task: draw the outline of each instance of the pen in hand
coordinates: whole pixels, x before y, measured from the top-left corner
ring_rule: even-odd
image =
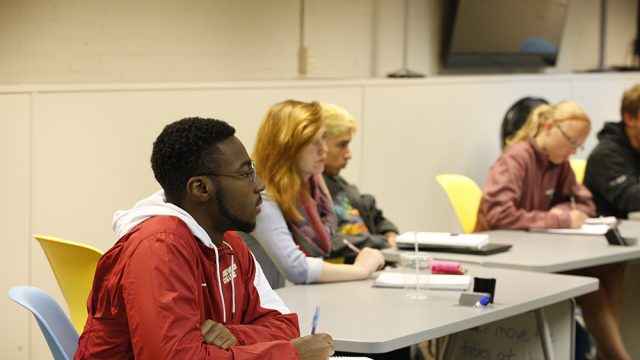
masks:
[[[355,246],[346,239],[343,239],[343,243],[353,251],[356,253],[359,253],[360,251],[360,249]]]
[[[312,320],[312,323],[311,334],[315,334],[319,318],[319,314],[320,308],[321,307],[317,306],[314,313]]]
[[[572,194],[570,197],[571,207],[571,209],[574,210],[576,209],[576,203],[575,198]]]

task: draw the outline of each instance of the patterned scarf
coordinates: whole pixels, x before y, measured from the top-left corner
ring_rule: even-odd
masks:
[[[298,205],[298,211],[302,215],[303,219],[296,221],[287,221],[288,226],[293,236],[294,241],[307,256],[318,257],[325,257],[329,255],[331,251],[331,240],[336,228],[336,222],[333,210],[333,204],[328,191],[321,176],[317,177],[313,175],[308,182],[308,192],[303,190],[300,197],[300,202]]]

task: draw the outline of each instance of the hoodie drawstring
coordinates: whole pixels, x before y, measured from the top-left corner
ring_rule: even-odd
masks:
[[[219,254],[217,249],[218,248],[214,246],[213,248],[216,255],[216,272],[218,285],[219,293],[222,302],[223,316],[223,323],[226,323],[226,309],[223,292],[222,291],[222,285],[220,277]]]
[[[232,321],[235,317],[235,311],[236,313],[235,304],[235,273],[235,269],[234,254],[232,253],[231,257],[230,278],[232,290],[232,311],[231,319]],[[231,245],[224,241],[222,242],[232,251],[234,250],[233,249]]]

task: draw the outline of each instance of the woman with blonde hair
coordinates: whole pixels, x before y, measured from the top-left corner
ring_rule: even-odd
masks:
[[[361,194],[357,186],[348,182],[340,173],[347,165],[351,158],[350,144],[353,136],[357,129],[355,118],[341,107],[333,104],[321,103],[323,120],[327,129],[327,141],[328,151],[323,176],[332,197],[336,211],[338,232],[334,237],[333,247],[332,251],[335,256],[351,256],[354,252],[342,242],[346,239],[350,245],[354,245],[359,248],[366,246],[374,248],[385,248],[395,246],[395,238],[398,233],[397,227],[388,219],[384,215],[382,210],[378,207],[376,199],[371,194]]]
[[[495,229],[564,228],[580,228],[588,216],[595,216],[595,206],[590,191],[576,180],[568,160],[582,145],[589,133],[591,122],[585,110],[576,102],[567,100],[552,104],[543,104],[534,109],[521,129],[508,139],[506,148],[487,175],[479,210],[476,231]],[[622,303],[622,284],[624,269],[623,264],[612,264],[577,270],[572,274],[597,277],[602,283],[598,291],[576,298],[582,308],[584,319],[588,329],[596,341],[600,359],[631,359],[623,343],[619,328],[619,316]]]
[[[581,148],[590,130],[590,119],[582,107],[574,101],[563,101],[550,105],[544,104],[536,107],[520,130],[507,140],[507,148],[492,167],[487,176],[479,211],[476,231],[492,229],[567,228],[580,228],[587,217],[595,215],[595,206],[592,200],[592,195],[586,187],[578,183],[568,161],[569,157]]]
[[[320,105],[316,102],[309,103],[290,100],[270,106],[259,129],[253,154],[258,175],[264,180],[266,190],[263,194],[262,210],[257,219],[256,229],[252,234],[267,253],[277,268],[290,282],[297,283],[330,282],[368,278],[374,271],[384,266],[384,258],[379,250],[364,248],[357,256],[353,265],[334,264],[323,261],[331,252],[331,241],[336,229],[333,205],[322,176],[327,154],[326,131],[322,118]]]

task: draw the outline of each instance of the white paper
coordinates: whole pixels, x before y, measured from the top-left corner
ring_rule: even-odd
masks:
[[[464,290],[470,287],[471,277],[466,275],[431,274],[433,275],[419,275],[420,284],[427,284],[429,289],[442,290]],[[383,271],[374,281],[373,286],[380,287],[396,287],[400,288],[404,287],[405,275],[400,272]],[[416,274],[408,274],[408,279],[406,280],[412,284],[416,283]]]
[[[580,228],[566,228],[534,229],[530,229],[530,231],[537,232],[541,232],[557,234],[578,235],[604,235],[610,228],[610,226],[605,224],[585,224]]]
[[[489,238],[488,234],[453,234],[442,232],[406,232],[396,237],[396,242],[403,244],[413,244],[417,241],[418,244],[441,246],[479,247],[481,247],[489,242]]]
[[[598,224],[602,224],[612,226],[616,225],[618,221],[616,217],[612,216],[608,216],[606,217],[588,218],[585,222],[585,224],[595,225]]]

